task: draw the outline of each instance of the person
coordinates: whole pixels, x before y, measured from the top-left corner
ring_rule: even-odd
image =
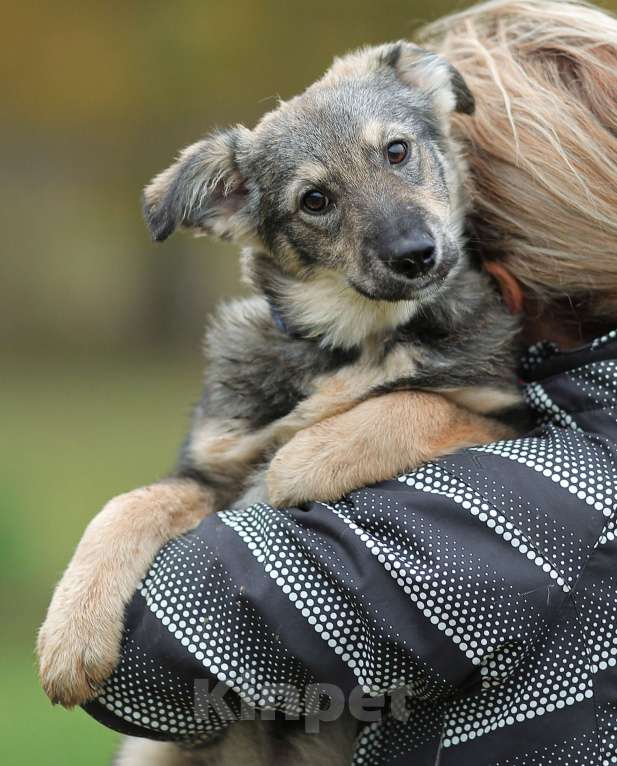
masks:
[[[478,101],[475,118],[456,125],[468,148],[474,244],[512,309],[524,313],[524,337],[532,344],[520,367],[535,428],[524,437],[468,450],[352,494],[336,503],[281,511],[263,505],[207,518],[191,533],[167,545],[157,557],[128,609],[122,659],[114,675],[87,710],[103,723],[129,735],[200,745],[222,729],[243,704],[326,720],[337,694],[322,694],[324,684],[356,702],[374,699],[374,709],[360,704],[353,765],[525,766],[617,763],[617,543],[615,498],[617,482],[617,21],[597,8],[576,1],[494,0],[435,23],[421,37],[459,68]],[[210,704],[200,706],[196,689],[207,682]],[[346,413],[337,422],[344,433]]]

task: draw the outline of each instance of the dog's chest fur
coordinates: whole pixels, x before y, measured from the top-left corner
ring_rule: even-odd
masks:
[[[335,371],[354,362],[359,357],[360,349],[338,349],[322,348],[317,339],[307,339],[290,334],[279,327],[273,318],[270,305],[263,296],[236,301],[223,306],[208,332],[206,343],[207,364],[204,397],[200,405],[205,417],[230,417],[244,419],[251,430],[259,428],[287,414],[303,399],[310,394],[315,378]]]
[[[515,322],[506,312],[492,285],[482,273],[469,269],[457,276],[455,284],[423,311],[401,326],[378,331],[366,337],[362,346],[343,348],[324,346],[320,337],[307,338],[282,328],[273,317],[270,302],[262,296],[232,302],[222,307],[208,332],[206,344],[207,365],[204,397],[196,409],[196,421],[207,419],[235,419],[243,421],[248,430],[257,429],[287,414],[302,400],[314,392],[316,380],[347,366],[353,375],[353,365],[370,363],[383,371],[383,378],[375,387],[375,391],[402,388],[448,391],[480,386],[486,391],[511,388],[513,380]],[[487,412],[500,408],[489,403],[483,409]],[[396,365],[389,364],[396,356]]]

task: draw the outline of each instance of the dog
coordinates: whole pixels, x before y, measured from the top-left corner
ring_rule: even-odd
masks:
[[[356,51],[335,61],[326,74],[303,93],[266,114],[252,131],[240,125],[215,133],[185,149],[145,190],[144,214],[154,240],[163,241],[180,227],[243,244],[243,270],[256,295],[221,307],[208,332],[205,387],[174,473],[167,479],[113,499],[90,524],[55,593],[38,639],[41,680],[49,697],[68,707],[94,697],[118,661],[124,609],[160,546],[192,528],[207,514],[268,499],[275,505],[334,499],[364,484],[385,479],[449,452],[512,435],[505,416],[521,404],[515,376],[517,324],[467,245],[466,167],[451,125],[455,112],[472,118],[474,99],[461,75],[447,61],[406,41]],[[128,744],[122,764],[189,762],[174,745]],[[312,763],[323,739],[294,735],[288,743],[294,758],[264,757],[263,762]],[[345,762],[340,725],[332,736],[331,763]],[[203,752],[203,763],[226,763],[224,743]],[[229,740],[245,737],[238,724]]]

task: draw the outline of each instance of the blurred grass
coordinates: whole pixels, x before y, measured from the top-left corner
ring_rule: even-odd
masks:
[[[2,724],[2,740],[0,744],[0,761],[7,766],[83,766],[109,766],[119,738],[112,732],[104,728],[80,711],[68,712],[53,708],[38,687],[31,653],[26,646],[19,647],[10,645],[3,648],[0,666],[2,689],[0,696],[0,720]]]
[[[0,399],[4,404],[3,438],[0,442],[0,619],[3,626],[0,699],[0,763],[14,766],[84,764],[91,766],[109,764],[118,738],[80,711],[69,712],[52,707],[38,686],[33,650],[36,630],[42,619],[54,582],[59,578],[87,522],[107,499],[118,493],[156,479],[170,468],[187,424],[190,406],[200,392],[201,359],[197,349],[194,354],[104,358],[100,353],[66,358],[33,356],[9,359],[1,374]]]

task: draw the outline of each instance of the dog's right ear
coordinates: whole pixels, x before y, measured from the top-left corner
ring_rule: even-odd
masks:
[[[144,191],[144,215],[154,241],[162,241],[168,238],[179,225],[194,229],[197,233],[210,234],[226,239],[241,239],[251,234],[255,228],[250,210],[250,197],[246,179],[239,168],[250,149],[251,132],[241,125],[227,130],[217,132],[183,150],[175,163],[154,178]]]

